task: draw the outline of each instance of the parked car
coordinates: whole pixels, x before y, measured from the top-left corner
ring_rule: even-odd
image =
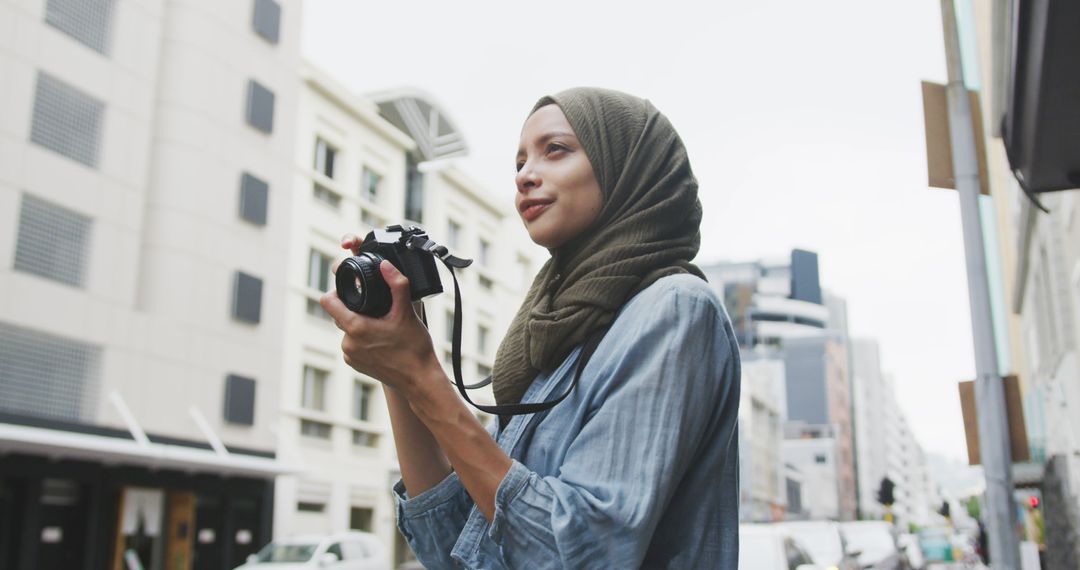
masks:
[[[854,521],[840,524],[841,529],[848,551],[856,560],[861,570],[906,570],[909,566],[906,558],[897,546],[889,523],[882,521]]]
[[[385,547],[375,536],[369,533],[356,531],[319,536],[301,536],[285,538],[269,543],[256,554],[249,556],[246,563],[235,570],[294,570],[318,568],[328,568],[336,570],[390,570],[391,566]]]
[[[788,531],[797,542],[803,545],[811,556],[815,564],[824,568],[838,570],[859,570],[856,561],[846,553],[845,545],[840,530],[839,524],[833,521],[791,521],[778,524]]]
[[[784,527],[772,524],[741,524],[739,528],[739,570],[826,570],[814,564],[810,555],[790,534]]]

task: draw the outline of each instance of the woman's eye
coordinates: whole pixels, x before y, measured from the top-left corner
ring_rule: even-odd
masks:
[[[524,164],[523,162],[520,162],[516,163],[516,171],[521,172],[519,171],[523,168]]]
[[[548,145],[548,152],[553,152],[559,150],[565,150],[564,146],[557,144],[553,143]]]

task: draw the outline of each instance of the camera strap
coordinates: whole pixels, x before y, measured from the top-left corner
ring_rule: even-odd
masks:
[[[475,403],[468,395],[467,390],[487,386],[493,381],[491,376],[473,385],[465,385],[462,379],[461,362],[462,305],[459,285],[454,269],[466,267],[471,264],[471,260],[462,260],[448,254],[445,247],[435,246],[431,251],[444,262],[454,282],[455,294],[455,304],[452,345],[452,363],[455,383],[459,392],[466,402],[478,409],[487,413],[502,416],[510,416],[532,414],[550,409],[565,399],[576,387],[584,369],[595,350],[607,332],[607,328],[600,329],[591,335],[586,342],[577,363],[572,383],[563,394],[553,400],[539,403],[523,403],[504,405],[484,405]]]

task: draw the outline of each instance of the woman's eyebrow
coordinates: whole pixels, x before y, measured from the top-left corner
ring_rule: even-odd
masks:
[[[537,139],[537,144],[542,144],[553,138],[561,136],[576,138],[575,133],[564,131],[551,131],[546,133]],[[525,153],[524,148],[519,147],[517,154],[518,159]]]

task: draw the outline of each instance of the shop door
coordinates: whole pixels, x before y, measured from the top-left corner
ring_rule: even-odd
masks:
[[[41,570],[63,570],[81,568],[86,563],[84,552],[88,511],[85,488],[76,481],[65,479],[43,479],[40,498],[40,524],[36,535],[38,540],[37,567]]]

